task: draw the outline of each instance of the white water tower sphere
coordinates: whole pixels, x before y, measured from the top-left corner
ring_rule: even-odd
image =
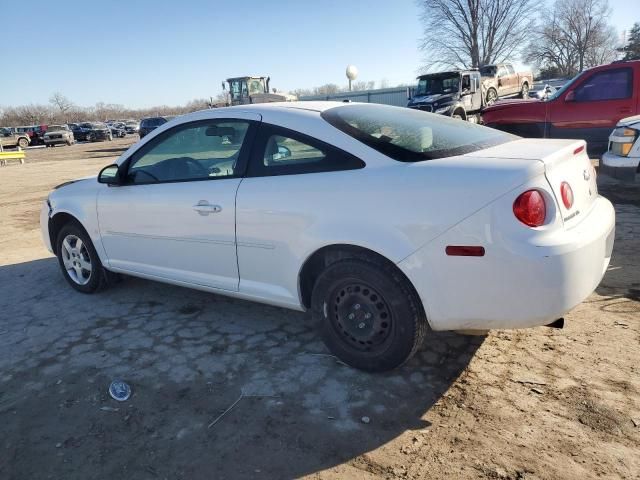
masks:
[[[352,81],[356,79],[358,74],[358,69],[353,65],[348,65],[346,69],[346,75],[349,80]]]

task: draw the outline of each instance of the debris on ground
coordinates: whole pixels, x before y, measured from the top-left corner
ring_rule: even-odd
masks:
[[[131,389],[128,384],[121,380],[114,380],[110,385],[109,389],[109,393],[112,398],[118,401],[125,401],[129,399],[131,395]]]

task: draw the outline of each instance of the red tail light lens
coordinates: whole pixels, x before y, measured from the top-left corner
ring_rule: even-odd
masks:
[[[567,182],[561,182],[561,195],[563,203],[566,209],[570,209],[573,204],[574,198],[572,190],[570,186]]]
[[[513,210],[514,214],[519,221],[530,227],[537,227],[543,225],[546,215],[546,207],[544,199],[541,193],[536,190],[528,190],[517,197],[513,205]]]

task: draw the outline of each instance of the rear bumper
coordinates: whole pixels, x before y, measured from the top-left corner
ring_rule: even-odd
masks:
[[[640,168],[640,159],[632,157],[623,157],[606,152],[602,157],[599,168],[599,172],[614,178],[625,181],[636,181],[636,177]]]
[[[399,266],[412,282],[421,298],[431,326],[435,330],[522,328],[546,325],[559,318],[588,297],[599,284],[609,264],[615,231],[615,212],[610,202],[602,197],[598,197],[588,215],[572,228],[541,234],[532,242],[515,241],[505,237],[500,231],[491,229],[491,210],[479,212],[420,250],[401,262]],[[473,239],[484,244],[487,253],[482,257],[459,257],[445,256],[446,245],[458,244],[472,232],[484,232]]]

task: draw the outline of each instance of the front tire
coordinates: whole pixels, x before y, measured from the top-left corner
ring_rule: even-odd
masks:
[[[73,288],[82,293],[94,293],[103,287],[106,283],[106,276],[103,267],[91,240],[83,229],[76,223],[70,223],[61,228],[57,238],[56,247],[59,263],[64,277]]]
[[[311,300],[313,317],[320,325],[321,335],[329,350],[341,360],[354,368],[372,372],[386,371],[400,366],[409,360],[421,345],[428,329],[428,324],[420,300],[411,285],[397,270],[376,260],[359,258],[340,261],[330,265],[320,274],[314,286]]]
[[[18,146],[22,149],[24,149],[29,145],[29,141],[27,139],[23,138],[19,138],[17,144],[18,142]]]

